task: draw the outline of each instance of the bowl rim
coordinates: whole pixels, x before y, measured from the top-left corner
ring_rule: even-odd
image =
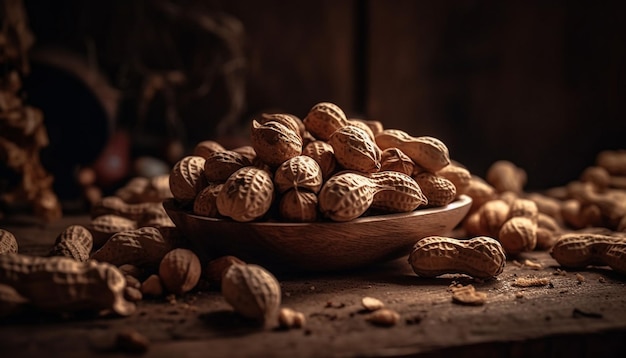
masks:
[[[472,204],[472,198],[466,194],[462,194],[446,206],[436,207],[418,208],[412,211],[408,212],[393,213],[360,217],[347,221],[330,221],[298,222],[259,221],[241,222],[225,219],[214,218],[195,214],[189,211],[180,209],[179,205],[174,198],[170,198],[163,201],[163,205],[166,211],[171,211],[180,213],[188,216],[194,219],[208,222],[238,225],[245,225],[263,227],[303,227],[315,225],[336,225],[349,223],[353,224],[364,223],[372,223],[389,220],[422,216],[443,212],[460,208]]]

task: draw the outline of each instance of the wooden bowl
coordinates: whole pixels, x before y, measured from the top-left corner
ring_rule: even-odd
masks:
[[[464,195],[445,207],[421,209],[411,212],[363,217],[347,222],[286,223],[282,222],[254,222],[244,223],[195,215],[180,209],[173,199],[166,200],[163,204],[167,213],[198,254],[204,259],[226,255],[234,255],[249,263],[255,263],[275,271],[330,271],[356,268],[397,258],[409,254],[411,248],[418,240],[426,236],[446,234],[459,224],[469,210],[472,201],[469,196]]]

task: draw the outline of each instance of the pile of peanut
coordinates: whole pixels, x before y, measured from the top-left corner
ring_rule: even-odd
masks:
[[[173,168],[170,174],[170,186],[173,196],[183,205],[187,204],[195,214],[244,222],[259,220],[310,222],[325,219],[336,221],[349,221],[370,213],[409,212],[421,207],[445,206],[466,190],[470,180],[470,172],[450,162],[448,149],[442,141],[428,136],[414,137],[398,129],[384,129],[381,122],[347,118],[344,112],[335,104],[323,102],[314,105],[302,121],[296,115],[282,113],[264,114],[252,121],[250,140],[252,145],[228,150],[212,140],[199,143],[191,156],[184,157]]]

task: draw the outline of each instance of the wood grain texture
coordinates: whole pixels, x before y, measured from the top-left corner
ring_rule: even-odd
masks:
[[[176,225],[199,251],[208,257],[215,257],[226,255],[236,256],[247,262],[260,264],[277,271],[293,270],[316,271],[326,271],[357,268],[406,255],[414,243],[423,237],[433,235],[443,235],[456,227],[469,210],[472,198],[463,195],[460,199],[443,208],[418,209],[412,212],[364,217],[345,222],[287,223],[261,222],[242,223],[193,215],[177,209],[173,201],[165,201],[164,207]]]

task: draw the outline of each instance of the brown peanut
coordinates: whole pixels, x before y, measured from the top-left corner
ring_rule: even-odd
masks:
[[[438,207],[445,206],[454,201],[457,195],[456,188],[452,182],[447,179],[428,172],[424,172],[417,175],[415,179],[422,191],[428,202],[428,205],[432,207]]]
[[[220,183],[226,181],[231,174],[244,167],[253,165],[246,157],[239,153],[227,150],[225,151],[210,153],[205,159],[204,172],[205,179],[210,183]]]
[[[598,154],[596,158],[596,164],[601,167],[605,168],[611,175],[626,175],[626,150],[609,150],[603,151]]]
[[[145,282],[142,282],[140,291],[143,295],[150,296],[162,296],[164,291],[163,286],[161,279],[158,275],[154,274],[146,278]]]
[[[278,323],[280,327],[286,329],[297,328],[301,328],[305,325],[306,321],[306,316],[302,313],[289,308],[281,308],[279,312],[278,319]]]
[[[353,121],[357,121],[362,123],[368,126],[371,132],[373,133],[374,137],[385,129],[382,123],[382,122],[374,120],[369,120],[358,118],[352,118],[349,120]]]
[[[303,150],[302,154],[310,157],[316,161],[320,167],[322,173],[322,177],[324,181],[328,179],[335,171],[337,164],[333,148],[331,145],[326,142],[320,141],[312,141],[305,146]]]
[[[262,321],[268,324],[275,320],[280,306],[281,298],[281,290],[280,285],[274,276],[262,267],[255,265],[249,265],[233,264],[227,269],[222,278],[221,292],[228,303],[240,314],[245,317]]]
[[[478,232],[485,232],[487,236],[497,237],[502,226],[509,218],[510,206],[505,201],[498,199],[491,200],[482,205],[477,211],[479,217],[481,230]]]
[[[195,253],[190,250],[180,248],[176,248],[167,253],[160,262],[159,269],[159,276],[163,285],[169,292],[180,295],[193,289],[199,281],[201,274],[201,265],[199,260]]]
[[[500,160],[491,164],[487,171],[485,179],[491,185],[499,192],[511,191],[516,193],[520,193],[522,192],[527,180],[526,172],[511,162],[506,160]]]
[[[186,156],[180,160],[175,164],[170,172],[169,181],[171,191],[175,199],[182,201],[189,201],[194,199],[198,192],[202,190],[207,185],[204,173],[205,158],[197,156]]]
[[[280,123],[288,128],[298,135],[302,138],[302,133],[304,129],[304,126],[301,127],[299,119],[295,116],[290,114],[282,113],[264,113],[258,118],[258,122],[262,124],[272,121]]]
[[[10,285],[33,306],[40,309],[61,312],[73,312],[87,310],[98,312],[108,310],[124,316],[132,314],[135,309],[135,305],[125,300],[123,294],[126,283],[124,276],[117,268],[107,263],[99,263],[95,261],[80,262],[64,257],[37,257],[14,254],[0,255],[0,283]]]
[[[347,124],[347,125],[354,126],[361,129],[366,133],[367,133],[371,140],[375,142],[375,136],[371,129],[367,124],[362,121],[354,119],[348,119]]]
[[[217,152],[225,151],[226,149],[219,143],[215,141],[211,140],[208,140],[197,143],[193,151],[193,155],[205,158],[212,153]]]
[[[173,243],[165,239],[158,228],[148,227],[144,227],[136,230],[121,232],[115,234],[99,249],[91,255],[91,259],[103,262],[107,262],[119,266],[125,264],[130,264],[138,266],[148,265],[153,266],[158,265],[165,254],[173,249]]]
[[[244,264],[246,263],[234,256],[228,255],[227,256],[223,256],[210,260],[205,267],[203,271],[203,277],[211,283],[221,284],[222,277],[226,271],[231,265],[236,264]]]
[[[366,177],[378,186],[379,190],[375,192],[371,207],[375,209],[382,210],[389,212],[410,212],[421,206],[428,204],[428,199],[424,194],[420,186],[414,179],[407,175],[402,173],[391,171],[384,171],[386,172],[372,173]]]
[[[0,255],[9,254],[14,254],[18,252],[18,244],[16,239],[14,235],[10,232],[4,229],[0,229]]]
[[[274,194],[274,185],[271,176],[266,171],[253,167],[245,167],[232,174],[224,184],[217,197],[216,204],[219,213],[240,222],[248,222],[259,218],[265,214],[269,209],[272,203]]]
[[[91,220],[91,221],[88,227],[93,237],[93,245],[98,248],[102,246],[113,234],[124,231],[128,231],[137,229],[137,222],[118,215],[110,214],[101,215]]]
[[[109,196],[103,198],[99,203],[92,208],[91,213],[91,217],[94,219],[103,215],[114,215],[123,217],[135,221],[141,221],[145,219],[146,214],[153,210],[161,205],[161,203],[147,203],[129,204],[125,202],[120,198],[113,196]]]
[[[315,193],[304,190],[291,189],[282,195],[279,205],[280,217],[288,221],[299,222],[312,222],[317,220],[318,212],[318,198]]]
[[[538,210],[537,206],[533,201],[528,199],[519,198],[514,200],[513,200],[510,206],[509,214],[509,218],[514,217],[527,217],[536,223],[538,215]]]
[[[349,124],[348,123],[346,116],[342,109],[333,103],[326,102],[322,102],[313,106],[303,121],[307,131],[311,133],[317,139],[326,141],[337,130]]]
[[[397,148],[388,148],[382,151],[381,158],[381,166],[380,171],[396,171],[411,176],[414,171],[416,166],[414,162],[405,154]]]
[[[479,208],[485,203],[490,200],[497,199],[497,194],[495,188],[494,188],[483,180],[476,176],[472,176],[472,179],[470,180],[470,184],[466,191],[466,195],[470,196],[472,199],[472,204],[469,212],[473,212]]]
[[[522,252],[531,251],[536,247],[537,239],[536,235],[537,229],[537,223],[528,217],[520,216],[508,219],[501,227],[498,235],[498,239],[507,254],[512,255],[516,255]]]
[[[251,163],[253,163],[256,158],[256,152],[253,147],[249,145],[245,145],[245,146],[238,147],[231,150],[242,155],[247,158],[250,162]]]
[[[311,157],[301,155],[289,159],[282,163],[277,169],[274,175],[274,184],[279,193],[283,193],[291,189],[303,189],[314,193],[318,193],[321,187],[323,182],[321,169],[318,163]]]
[[[64,230],[56,239],[54,245],[47,256],[62,256],[71,258],[78,261],[84,261],[88,260],[93,246],[93,236],[87,228],[79,225],[71,225]]]
[[[293,157],[300,155],[302,151],[303,143],[299,134],[279,122],[271,121],[261,124],[253,120],[251,132],[251,140],[253,148],[257,154],[257,158],[266,164],[273,168],[277,167],[285,161]]]
[[[503,271],[506,262],[506,258],[501,244],[493,238],[481,236],[466,240],[462,240],[439,236],[431,236],[419,240],[414,246],[408,260],[415,273],[421,277],[434,277],[446,274],[466,274],[475,278],[486,279],[495,277]]]
[[[320,213],[334,221],[349,221],[362,215],[372,205],[374,198],[374,194],[381,189],[373,182],[356,173],[339,173],[328,179],[324,184],[318,196]]]
[[[343,167],[350,170],[354,170],[365,173],[371,173],[379,171],[381,166],[380,162],[381,156],[381,151],[373,140],[369,137],[367,133],[361,129],[353,126],[346,126],[337,130],[329,137],[328,142],[333,148],[336,160]]]
[[[453,163],[451,163],[443,168],[436,172],[437,175],[447,179],[451,181],[454,185],[458,196],[466,193],[470,185],[471,179],[471,174],[469,170]]]
[[[551,256],[561,265],[565,267],[578,268],[584,268],[590,265],[605,265],[610,267],[617,272],[626,276],[626,239],[621,237],[617,237],[605,235],[584,233],[570,233],[560,236],[550,252]]]
[[[440,140],[436,138],[428,136],[413,137],[403,131],[395,129],[388,129],[376,135],[376,142],[382,150],[395,147],[401,150],[414,161],[414,163],[432,173],[439,171],[450,163],[449,151],[445,144]]]
[[[587,182],[593,184],[598,191],[602,191],[606,189],[610,184],[611,176],[609,172],[605,168],[597,166],[590,166],[583,171],[580,176],[580,180],[583,182]]]
[[[219,213],[217,207],[217,197],[223,186],[223,184],[211,184],[201,191],[196,197],[194,201],[193,209],[193,213],[198,215],[215,218],[218,217]]]

